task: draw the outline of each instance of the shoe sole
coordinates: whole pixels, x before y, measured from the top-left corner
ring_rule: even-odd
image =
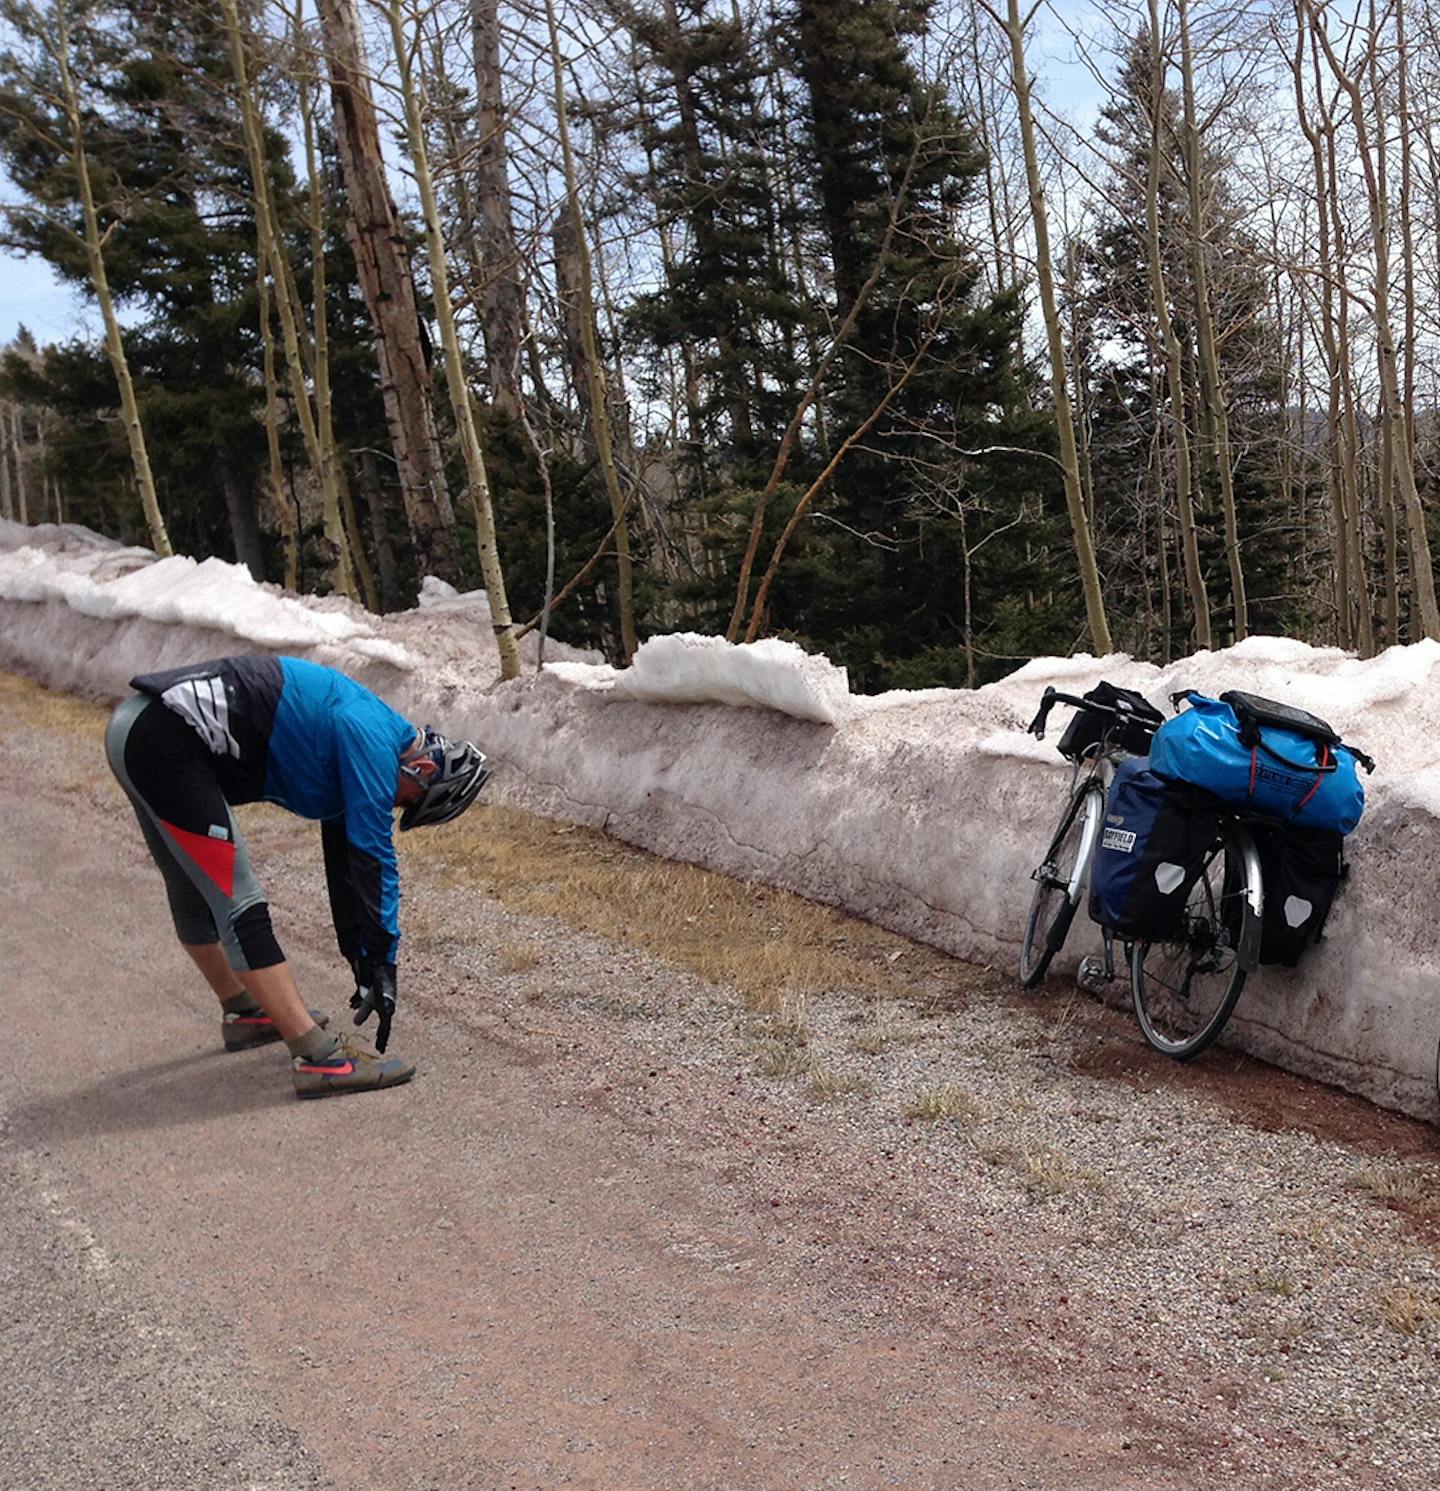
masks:
[[[296,1097],[300,1100],[305,1100],[377,1091],[406,1084],[412,1080],[416,1074],[414,1069],[401,1075],[382,1078],[376,1081],[363,1084],[346,1085],[334,1084],[306,1090],[296,1089]]]

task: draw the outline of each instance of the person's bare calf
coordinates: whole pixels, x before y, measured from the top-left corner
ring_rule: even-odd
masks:
[[[240,1049],[280,1038],[292,1043],[329,1021],[304,1005],[287,962],[256,970],[234,970],[230,965],[221,943],[183,945],[221,1004],[226,1049]]]

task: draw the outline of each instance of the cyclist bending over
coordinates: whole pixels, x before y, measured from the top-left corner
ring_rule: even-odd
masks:
[[[240,656],[135,677],[130,683],[138,692],[116,708],[106,732],[107,760],[134,807],[147,844],[164,878],[176,934],[221,1003],[224,1045],[235,1051],[283,1038],[289,1047],[295,1091],[306,1097],[390,1087],[411,1080],[415,1064],[386,1052],[396,998],[399,886],[392,813],[401,807],[400,829],[450,821],[472,804],[490,773],[484,756],[470,741],[451,743],[428,726],[419,730],[364,687],[333,669],[289,657]],[[376,1052],[322,1028],[326,1019],[305,1007],[272,929],[268,906],[230,808],[261,799],[320,822],[329,900],[338,942],[355,975],[355,1025],[377,1013]]]

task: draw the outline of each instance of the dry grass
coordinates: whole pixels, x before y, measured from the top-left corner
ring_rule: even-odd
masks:
[[[62,730],[67,733],[101,742],[111,711],[109,706],[46,689],[25,677],[0,671],[0,731],[7,735],[33,732],[37,740],[48,731]]]
[[[1351,1186],[1369,1196],[1378,1204],[1399,1215],[1411,1231],[1432,1244],[1440,1241],[1440,1171],[1434,1164],[1418,1163],[1373,1164],[1356,1171],[1350,1181]]]
[[[533,971],[540,966],[542,960],[533,950],[520,943],[508,942],[501,945],[497,950],[497,957],[503,971],[509,974],[519,974]]]
[[[886,1016],[877,1013],[876,1017],[868,1022],[865,1028],[850,1041],[850,1049],[870,1056],[879,1057],[893,1049],[920,1044],[929,1038],[924,1031],[897,1029]]]
[[[1021,1150],[1013,1167],[1026,1190],[1037,1196],[1055,1196],[1078,1190],[1104,1190],[1107,1183],[1100,1174],[1089,1167],[1078,1164],[1059,1151],[1043,1148]]]
[[[864,1054],[875,1056],[883,1055],[894,1043],[894,1033],[887,1027],[875,1023],[851,1042],[852,1048]]]
[[[1254,1277],[1253,1283],[1256,1291],[1282,1298],[1292,1297],[1295,1293],[1295,1283],[1289,1274],[1279,1270],[1260,1270]]]
[[[849,1095],[867,1095],[871,1090],[871,1082],[858,1075],[836,1073],[819,1062],[814,1062],[811,1067],[807,1093],[811,1100],[817,1102],[832,1102]]]
[[[774,1011],[789,1001],[839,989],[876,995],[910,993],[917,975],[942,975],[953,981],[960,966],[937,952],[915,947],[895,935],[783,891],[739,881],[696,867],[657,858],[591,831],[507,809],[486,809],[463,818],[426,842],[427,857],[441,869],[449,883],[470,885],[527,914],[554,917],[564,923],[635,947],[707,981],[736,988],[752,1010]],[[906,954],[905,989],[894,967],[897,952]]]
[[[1355,1173],[1351,1183],[1354,1187],[1383,1202],[1394,1202],[1409,1206],[1421,1205],[1433,1197],[1435,1190],[1434,1177],[1419,1167],[1395,1165],[1385,1166],[1378,1165],[1365,1168]]]
[[[1061,1152],[1044,1147],[1018,1147],[1004,1140],[982,1137],[974,1141],[975,1153],[989,1166],[1012,1170],[1026,1191],[1038,1198],[1052,1197],[1079,1190],[1105,1191],[1109,1185],[1104,1176],[1089,1167],[1077,1163]]]
[[[809,1034],[804,1021],[804,999],[782,1000],[777,1009],[753,1019],[747,1027],[747,1037],[755,1051],[757,1069],[761,1075],[775,1079],[784,1079],[814,1072],[818,1063],[808,1049]]]
[[[1388,1326],[1401,1334],[1409,1336],[1416,1334],[1423,1323],[1440,1319],[1440,1301],[1434,1294],[1423,1294],[1406,1282],[1387,1287],[1381,1292],[1377,1301],[1381,1317]]]
[[[24,743],[32,740],[38,750],[48,736],[62,732],[86,746],[87,758],[83,766],[64,765],[52,781],[66,793],[97,794],[122,800],[120,789],[106,766],[103,741],[111,710],[110,706],[48,690],[28,679],[14,674],[0,672],[0,739]]]
[[[762,1076],[777,1080],[783,1080],[808,1073],[814,1065],[813,1058],[806,1050],[782,1042],[766,1041],[758,1044],[756,1048],[756,1070]]]
[[[802,1047],[808,1043],[809,1031],[805,1019],[806,1000],[801,997],[783,997],[775,1007],[754,1017],[747,1025],[747,1035],[754,1041],[768,1041]]]
[[[987,1116],[987,1109],[973,1094],[953,1084],[942,1084],[941,1086],[916,1093],[906,1106],[905,1117],[926,1122],[953,1120],[968,1126],[974,1126]]]

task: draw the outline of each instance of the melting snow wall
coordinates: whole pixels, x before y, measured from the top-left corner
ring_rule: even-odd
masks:
[[[1226,1040],[1277,1064],[1336,1084],[1417,1116],[1435,1118],[1436,1048],[1440,1033],[1440,918],[1436,906],[1440,765],[1440,644],[1420,643],[1363,663],[1341,652],[1265,637],[1159,669],[1124,657],[1035,660],[1001,682],[973,692],[939,690],[864,698],[849,695],[842,671],[778,642],[737,650],[714,638],[656,638],[620,673],[551,642],[545,670],[499,687],[485,601],[428,588],[419,610],[381,619],[345,602],[294,598],[221,561],[161,560],[74,528],[0,526],[0,664],[69,691],[119,698],[133,673],[232,652],[266,650],[309,656],[347,671],[412,718],[476,739],[497,759],[494,799],[596,827],[662,855],[794,889],[965,957],[1012,966],[1030,898],[1029,874],[1058,818],[1069,771],[1052,747],[1022,733],[1046,683],[1079,693],[1103,676],[1164,704],[1172,689],[1241,687],[1315,710],[1379,760],[1363,822],[1350,841],[1352,869],[1321,943],[1298,970],[1264,969],[1248,982]],[[1081,916],[1055,977],[1062,977],[1099,939]]]

